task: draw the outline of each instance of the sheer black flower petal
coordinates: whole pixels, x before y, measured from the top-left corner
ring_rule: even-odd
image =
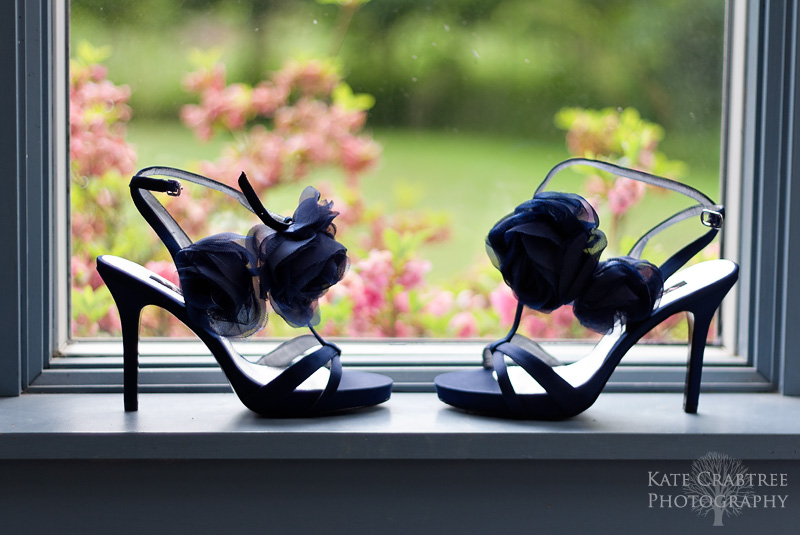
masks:
[[[515,211],[498,222],[489,233],[486,243],[489,256],[517,297],[520,302],[533,309],[548,312],[572,301],[581,293],[591,279],[601,254],[607,243],[605,235],[597,228],[599,222],[596,212],[587,201],[578,195],[558,192],[543,192],[518,206]]]
[[[245,237],[230,233],[224,233],[201,239],[178,252],[174,258],[189,317],[195,322],[208,330],[227,337],[247,337],[263,328],[267,320],[266,306],[259,290],[259,282],[255,275],[256,258],[245,247]]]
[[[317,300],[332,286],[342,279],[349,264],[345,247],[335,240],[336,227],[332,222],[338,213],[332,210],[332,203],[319,203],[320,193],[310,186],[301,195],[299,205],[288,228],[283,231],[277,232],[263,225],[255,225],[248,235],[248,247],[258,259],[257,273],[261,282],[262,296],[268,296],[273,309],[292,326],[315,325],[319,320]]]
[[[267,321],[266,302],[267,298],[276,312],[293,326],[312,325],[319,323],[318,299],[333,285],[342,279],[348,266],[346,248],[335,240],[336,227],[332,222],[338,213],[332,210],[332,203],[319,203],[320,192],[309,186],[301,195],[299,204],[287,229],[277,231],[263,224],[254,226],[246,237],[230,233],[215,235],[198,241],[178,252],[175,260],[188,313],[191,319],[208,330],[227,337],[243,337],[252,335],[263,327]]]
[[[662,294],[664,281],[662,274],[658,267],[644,260],[627,257],[618,257],[600,263],[591,282],[580,296],[575,299],[573,306],[575,315],[583,326],[600,333],[609,333],[617,321],[624,323],[641,320],[649,316]]]

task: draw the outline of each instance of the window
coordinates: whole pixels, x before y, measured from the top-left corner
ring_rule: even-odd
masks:
[[[251,4],[162,2],[148,10],[94,0],[72,0],[70,18],[71,69],[72,333],[76,338],[119,335],[115,306],[93,267],[95,255],[109,252],[141,263],[178,283],[170,257],[129,201],[125,182],[138,166],[167,165],[189,169],[233,185],[244,170],[271,209],[290,214],[296,194],[309,183],[336,199],[338,238],[350,249],[351,271],[323,300],[321,332],[326,336],[410,338],[494,338],[512,322],[517,303],[486,255],[483,239],[492,224],[528,197],[551,166],[568,157],[591,155],[688,182],[717,199],[725,5],[721,2],[640,2],[621,0],[616,3],[502,0],[478,5],[460,0],[428,2],[262,2]],[[623,254],[642,232],[689,204],[680,194],[600,173],[572,174],[572,169],[559,175],[550,188],[581,192],[597,207],[608,242],[605,257]],[[192,239],[232,230],[246,233],[254,218],[219,194],[189,184],[179,198],[162,198]],[[566,305],[549,316],[526,311],[520,329],[537,339],[591,338]],[[660,234],[645,256],[658,265],[701,228],[694,219],[681,231]],[[172,316],[154,311],[144,315],[142,333],[171,337],[188,334]],[[648,339],[686,339],[685,324],[679,320],[662,325]],[[268,336],[293,336],[276,315],[263,332]],[[153,69],[152,57],[168,68]],[[713,245],[703,255],[718,255]]]
[[[761,389],[774,384],[787,394],[800,394],[800,373],[795,360],[787,356],[800,340],[787,323],[799,306],[786,295],[800,295],[789,269],[800,250],[800,227],[790,208],[800,206],[797,191],[792,189],[796,92],[794,81],[797,39],[793,22],[798,15],[780,3],[731,3],[737,16],[731,17],[728,28],[737,28],[747,36],[743,64],[730,63],[729,105],[741,102],[741,122],[730,119],[727,131],[741,127],[744,133],[740,155],[730,144],[725,166],[729,176],[740,176],[741,240],[737,245],[743,273],[739,294],[736,350],[747,359],[748,367],[717,369],[720,387],[738,389],[750,383]],[[4,80],[2,90],[9,117],[18,119],[2,126],[6,139],[16,140],[0,152],[7,169],[13,170],[15,194],[0,199],[6,232],[3,236],[3,294],[2,317],[10,335],[8,350],[0,357],[0,392],[12,396],[33,382],[32,389],[70,388],[61,378],[64,369],[49,362],[64,337],[63,315],[58,313],[64,302],[56,287],[66,281],[63,265],[67,253],[58,237],[58,210],[64,208],[66,199],[59,193],[66,167],[60,142],[66,129],[53,109],[64,96],[62,34],[65,17],[58,6],[24,4],[18,20],[8,6],[6,16],[2,65],[8,71],[17,71],[16,81]],[[113,385],[113,363],[108,374],[91,359],[84,359],[84,369],[95,385]],[[650,381],[663,371],[663,386],[672,383],[669,366],[647,371],[641,380]],[[433,365],[409,381],[409,389],[427,374],[436,373]],[[737,79],[732,77],[739,68],[747,90],[737,92]],[[202,376],[204,367],[189,367],[190,372]],[[737,26],[738,15],[746,15],[746,22]],[[154,378],[175,383],[174,376]],[[631,367],[632,378],[641,370]],[[743,44],[743,37],[732,39]],[[413,375],[413,369],[401,371]]]

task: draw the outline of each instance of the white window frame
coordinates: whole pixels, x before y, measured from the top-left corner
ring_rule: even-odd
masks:
[[[758,391],[778,389],[785,394],[800,394],[800,361],[788,355],[800,342],[800,329],[792,329],[788,318],[800,317],[800,303],[785,296],[800,296],[800,283],[790,270],[800,255],[800,188],[790,188],[797,174],[793,154],[799,154],[796,111],[800,96],[796,85],[798,33],[796,2],[728,0],[730,43],[727,47],[723,165],[721,170],[729,182],[723,196],[729,214],[723,254],[739,261],[742,271],[735,298],[726,305],[722,315],[726,325],[723,348],[709,348],[703,390]],[[1,246],[0,265],[0,319],[6,333],[6,350],[0,353],[0,395],[17,395],[21,392],[84,391],[112,391],[121,390],[121,362],[120,351],[107,343],[69,343],[68,300],[69,285],[67,216],[68,162],[66,156],[66,7],[57,0],[40,3],[17,0],[0,8],[7,17],[0,17],[0,67],[16,74],[0,81],[0,104],[14,120],[0,125],[4,139],[14,140],[0,148],[0,159],[13,178],[0,198]],[[465,342],[452,343],[396,340],[388,343],[345,342],[345,364],[380,370],[396,379],[397,390],[428,390],[437,372],[479,364],[480,344]],[[227,391],[227,383],[211,358],[198,355],[197,346],[151,343],[143,344],[142,370],[142,391]],[[641,346],[613,376],[608,389],[631,391],[682,389],[685,348]],[[580,351],[579,343],[554,347],[554,352],[568,359]],[[265,348],[246,345],[245,353],[259,353]],[[437,355],[435,361],[421,355]]]

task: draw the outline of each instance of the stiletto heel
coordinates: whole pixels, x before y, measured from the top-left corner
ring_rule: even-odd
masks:
[[[725,295],[734,284],[736,280],[728,280],[719,288],[715,295],[709,297],[698,305],[694,310],[687,311],[689,348],[686,379],[684,395],[684,411],[689,414],[697,413],[701,383],[704,352],[709,331],[715,313]]]
[[[108,269],[102,258],[98,260],[98,271],[109,289],[119,313],[122,333],[123,349],[123,389],[124,411],[138,411],[138,361],[139,355],[138,348],[140,317],[144,304],[139,303],[134,293],[128,291],[119,277],[112,271]]]
[[[686,377],[686,382],[684,396],[684,412],[693,414],[697,412],[700,389],[705,341],[711,321],[711,315],[707,316],[698,316],[690,311],[687,315],[690,343]]]
[[[120,318],[122,330],[123,346],[123,381],[124,407],[125,411],[138,411],[138,362],[139,354],[138,350],[139,326],[141,309],[136,310],[126,307],[120,309]]]
[[[293,217],[285,218],[265,210],[243,173],[239,180],[241,192],[202,176],[175,169],[159,167],[141,170],[131,181],[131,194],[138,209],[165,244],[175,263],[181,282],[181,289],[134,262],[108,255],[97,257],[97,269],[108,287],[119,310],[123,333],[124,403],[126,412],[138,409],[138,345],[141,310],[150,304],[163,308],[191,329],[210,350],[243,404],[253,411],[266,416],[302,416],[376,405],[390,398],[392,379],[373,373],[342,370],[339,347],[324,340],[312,326],[318,320],[317,299],[343,276],[347,261],[345,248],[334,239],[332,203],[320,204],[317,190],[307,188]],[[263,221],[246,236],[219,234],[193,243],[151,191],[180,195],[182,186],[175,178],[206,186],[232,196]],[[239,355],[227,338],[248,336],[265,326],[267,298],[275,311],[294,327],[307,326],[312,333],[289,340],[254,362]],[[173,177],[167,181],[153,176],[158,175]]]
[[[671,180],[596,160],[574,159],[560,163],[549,172],[531,200],[524,203],[494,226],[487,239],[488,253],[519,301],[514,323],[508,335],[484,348],[482,369],[442,374],[434,379],[438,396],[443,402],[466,410],[516,418],[561,419],[581,413],[593,404],[624,355],[643,336],[674,313],[687,312],[690,318],[689,350],[684,407],[689,414],[697,411],[706,338],[715,312],[738,278],[738,265],[725,259],[704,262],[678,272],[690,259],[712,241],[723,224],[724,208],[693,188]],[[602,261],[598,260],[607,243],[596,213],[586,200],[574,194],[544,192],[544,188],[557,172],[573,165],[587,165],[617,175],[682,193],[699,203],[679,212],[654,227],[637,241],[627,256]],[[588,356],[567,366],[551,356],[537,343],[517,333],[524,306],[547,313],[570,302],[581,324],[604,335]],[[677,222],[697,216],[709,230],[658,266],[640,258],[650,238]],[[509,367],[505,359],[517,365]]]
[[[146,299],[149,295],[145,288],[138,284],[131,285],[129,277],[125,276],[124,272],[117,270],[108,262],[106,257],[100,256],[97,263],[97,270],[108,287],[119,313],[122,333],[123,349],[123,393],[125,411],[138,411],[139,332],[142,309],[146,306],[157,304],[158,299]],[[154,274],[152,279],[170,288],[172,284]]]

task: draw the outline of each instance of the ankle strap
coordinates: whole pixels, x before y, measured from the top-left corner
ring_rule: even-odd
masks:
[[[533,195],[541,193],[556,173],[573,165],[587,165],[613,174],[678,192],[694,200],[698,203],[669,217],[645,233],[633,246],[628,255],[634,258],[640,258],[645,246],[652,237],[676,223],[699,215],[702,224],[710,230],[675,253],[659,267],[665,279],[673,274],[684,265],[696,254],[712,241],[719,231],[724,221],[724,207],[716,203],[703,193],[689,186],[673,180],[606,162],[581,158],[575,158],[560,163],[550,170]]]
[[[179,196],[183,188],[178,179],[200,185],[223,193],[235,199],[248,210],[258,216],[266,225],[275,230],[285,230],[292,220],[275,214],[265,209],[243,172],[239,178],[239,184],[243,191],[239,191],[229,186],[195,173],[169,167],[154,166],[140,170],[132,178],[130,184],[131,196],[140,213],[161,239],[173,257],[182,249],[190,245],[192,241],[152,192],[166,193],[170,196]],[[172,179],[154,178],[157,176],[166,176]]]

